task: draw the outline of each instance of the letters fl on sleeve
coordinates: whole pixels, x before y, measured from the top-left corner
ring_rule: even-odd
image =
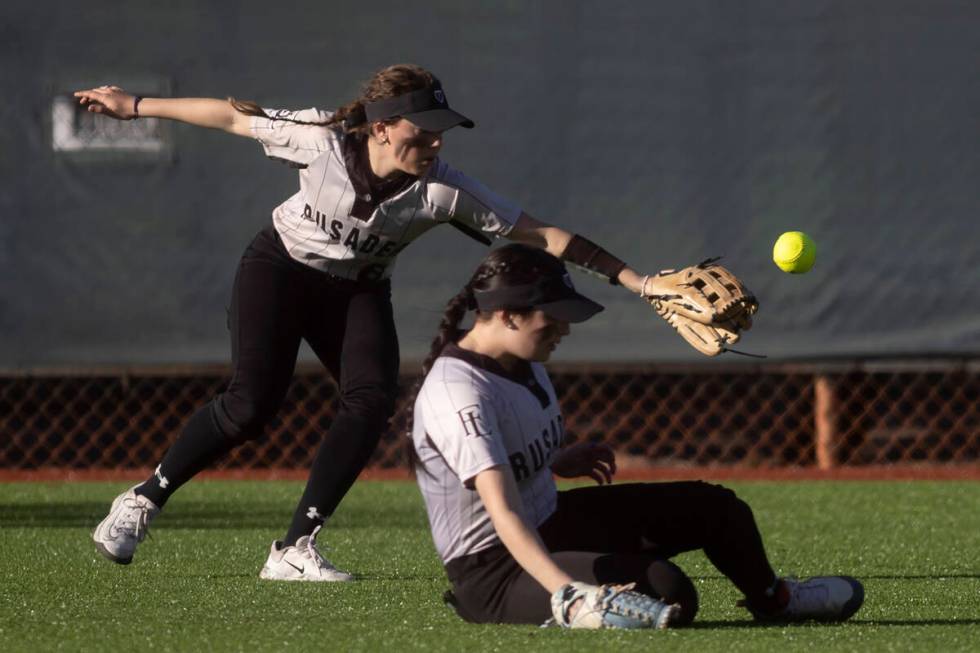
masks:
[[[477,392],[471,385],[450,383],[434,389],[427,397],[425,426],[427,435],[442,455],[446,463],[464,485],[469,487],[473,478],[481,471],[495,466],[509,464],[497,424],[496,411],[491,400]]]
[[[295,168],[304,168],[330,148],[332,139],[336,138],[328,126],[300,123],[325,123],[333,113],[312,108],[298,111],[279,109],[263,109],[270,118],[254,116],[251,121],[251,130],[253,135],[262,145],[267,156],[272,159],[282,161]]]

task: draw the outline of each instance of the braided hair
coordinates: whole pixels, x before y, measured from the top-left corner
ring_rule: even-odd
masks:
[[[408,416],[406,422],[406,433],[411,439],[414,423],[414,405],[425,378],[447,344],[458,341],[463,335],[460,325],[468,310],[476,308],[474,292],[493,290],[531,283],[544,274],[564,273],[564,267],[560,260],[542,249],[522,244],[510,244],[491,251],[483,260],[467,283],[447,304],[440,322],[437,333],[431,344],[429,352],[422,364],[421,374],[412,387],[407,404]],[[410,438],[407,451],[410,467],[414,468],[418,458]],[[486,321],[491,320],[492,314],[477,311],[475,320]],[[511,310],[517,313],[529,311],[529,307],[514,306]]]

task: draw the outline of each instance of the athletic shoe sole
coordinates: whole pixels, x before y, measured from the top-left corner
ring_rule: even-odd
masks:
[[[132,556],[128,558],[122,558],[114,556],[111,552],[109,552],[101,542],[94,540],[95,544],[96,548],[101,555],[112,562],[122,565],[129,565],[132,561]],[[94,539],[94,533],[92,538]]]
[[[334,582],[338,583],[347,582],[352,582],[355,578],[348,576],[337,578],[323,578],[313,579],[300,577],[286,576],[280,576],[271,571],[267,567],[263,567],[259,574],[259,578],[264,580],[296,582]]]

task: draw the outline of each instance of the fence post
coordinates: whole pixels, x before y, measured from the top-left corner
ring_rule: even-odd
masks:
[[[834,451],[837,438],[836,428],[837,422],[837,414],[836,397],[832,381],[828,374],[816,374],[814,385],[814,406],[816,462],[819,470],[831,470],[836,464]]]

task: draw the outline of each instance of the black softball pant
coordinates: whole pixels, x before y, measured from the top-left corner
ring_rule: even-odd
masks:
[[[750,507],[727,488],[702,482],[619,484],[581,488],[559,492],[556,512],[538,528],[542,539],[559,566],[574,579],[595,584],[636,582],[636,590],[681,606],[680,624],[691,623],[698,609],[698,597],[692,581],[669,558],[686,551],[702,549],[710,561],[749,598],[763,597],[776,581]],[[464,620],[480,623],[542,623],[551,616],[549,593],[529,574],[525,572],[503,546],[496,547],[451,561],[445,566],[454,590],[447,597]]]
[[[292,526],[314,506],[309,527],[332,513],[372,454],[393,410],[397,387],[399,352],[392,312],[389,282],[360,282],[338,279],[297,262],[288,255],[273,227],[260,232],[244,253],[236,275],[229,317],[232,351],[233,375],[226,390],[193,416],[160,465],[162,474],[170,481],[166,496],[210,463],[243,442],[257,438],[278,411],[292,379],[301,339],[305,339],[339,385],[340,399],[338,411],[315,456],[307,485]],[[152,483],[145,493],[154,500]]]

